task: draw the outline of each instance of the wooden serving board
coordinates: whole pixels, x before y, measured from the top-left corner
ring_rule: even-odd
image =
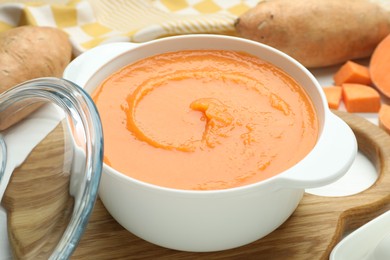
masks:
[[[376,167],[379,176],[376,182],[368,189],[358,194],[341,197],[322,197],[306,193],[298,207],[291,217],[275,231],[263,238],[248,245],[225,251],[206,253],[181,252],[164,248],[148,243],[133,235],[122,227],[112,218],[98,199],[86,230],[71,259],[328,259],[332,249],[341,239],[346,232],[357,228],[390,209],[390,138],[388,134],[363,118],[345,112],[333,111],[348,123],[357,137],[359,150],[369,158]],[[34,153],[40,152],[37,148]]]

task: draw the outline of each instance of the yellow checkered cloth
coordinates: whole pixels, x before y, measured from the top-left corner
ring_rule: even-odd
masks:
[[[18,26],[27,24],[60,28],[69,34],[76,55],[105,42],[124,41],[143,42],[162,37],[181,34],[200,33],[234,34],[234,21],[241,14],[257,4],[260,0],[88,0],[50,0],[32,1],[14,0],[8,1],[0,0],[0,32]]]

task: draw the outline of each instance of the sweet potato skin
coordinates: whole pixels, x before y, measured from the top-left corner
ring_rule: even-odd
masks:
[[[42,77],[61,77],[65,68],[71,60],[72,52],[72,47],[67,34],[59,29],[47,27],[29,26],[21,26],[4,32],[0,34],[0,93],[18,84],[31,79]]]
[[[323,67],[342,63],[348,60],[367,57],[371,55],[377,44],[390,33],[390,16],[387,10],[371,0],[293,0],[264,0],[256,6],[240,16],[236,21],[235,28],[238,36],[258,41],[276,48],[291,56],[308,68]]]
[[[48,27],[22,26],[4,32],[0,34],[0,94],[16,85],[29,80],[42,77],[61,77],[65,68],[69,63],[72,57],[72,47],[67,34],[59,29]],[[6,129],[18,122],[41,106],[42,103],[27,104],[26,100],[26,105],[22,107],[14,108],[13,107],[5,111],[0,111],[0,131]]]

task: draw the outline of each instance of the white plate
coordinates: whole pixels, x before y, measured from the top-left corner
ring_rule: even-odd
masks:
[[[390,210],[374,219],[350,234],[339,243],[333,250],[330,256],[330,260],[389,260],[390,252]],[[386,238],[386,240],[382,239]]]

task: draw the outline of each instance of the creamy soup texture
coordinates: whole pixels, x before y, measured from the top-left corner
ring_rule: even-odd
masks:
[[[303,158],[315,145],[318,134],[318,119],[312,102],[304,90],[293,78],[277,67],[254,56],[241,52],[221,50],[186,50],[155,55],[132,63],[109,76],[92,95],[102,119],[105,142],[105,163],[124,174],[145,182],[165,187],[189,190],[209,190],[230,188],[254,183],[271,177],[291,167]]]

